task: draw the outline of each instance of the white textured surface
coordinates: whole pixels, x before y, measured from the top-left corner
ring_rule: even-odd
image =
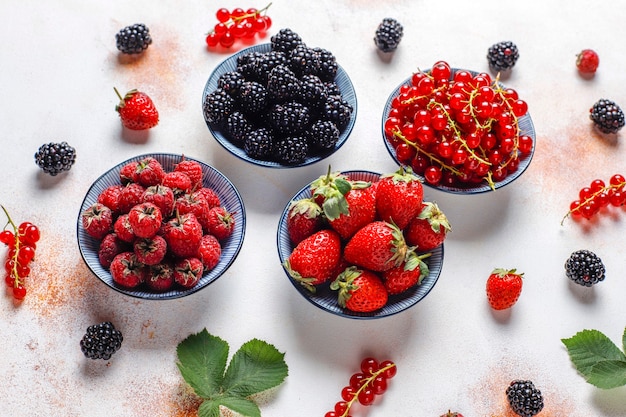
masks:
[[[620,417],[626,415],[626,387],[603,392],[585,383],[572,367],[560,339],[585,328],[597,328],[618,343],[626,324],[624,264],[626,210],[614,210],[589,227],[569,221],[559,223],[579,189],[595,178],[607,178],[625,169],[624,132],[612,144],[598,137],[591,129],[587,110],[598,98],[610,98],[626,106],[623,4],[617,1],[463,2],[320,0],[314,2],[275,0],[270,9],[274,31],[289,26],[309,44],[330,49],[353,80],[360,110],[351,138],[337,153],[322,163],[287,171],[250,166],[228,154],[210,135],[201,114],[201,93],[211,70],[228,55],[207,52],[203,42],[218,7],[264,6],[232,1],[133,1],[24,0],[0,3],[1,112],[0,199],[17,221],[31,220],[43,230],[25,302],[16,307],[8,293],[0,297],[1,373],[0,416],[193,416],[175,362],[175,347],[183,338],[204,328],[229,342],[233,351],[250,338],[262,338],[286,353],[290,374],[286,383],[264,398],[261,407],[264,417],[323,416],[339,398],[340,391],[365,355],[397,361],[398,374],[377,404],[352,416],[438,416],[449,408],[462,411],[466,417],[513,416],[505,407],[504,390],[511,378],[531,378],[544,393],[546,406],[540,417]],[[282,209],[297,190],[331,166],[337,170],[367,169],[385,173],[396,169],[380,138],[381,111],[389,93],[416,68],[427,68],[440,58],[457,67],[486,71],[486,48],[500,40],[514,40],[522,54],[507,83],[528,102],[539,140],[533,163],[522,178],[494,194],[463,197],[427,191],[427,198],[437,201],[450,218],[454,229],[448,240],[442,277],[427,298],[405,313],[377,321],[346,320],[316,309],[296,292],[283,273],[275,250],[276,226]],[[185,153],[215,166],[235,184],[244,199],[249,220],[242,253],[226,275],[204,290],[180,301],[141,302],[112,291],[90,275],[77,250],[75,224],[83,195],[96,177],[122,160],[146,152]],[[116,100],[112,86],[122,90],[137,88],[151,95],[161,114],[161,123],[146,135],[124,134],[114,111]],[[503,314],[492,314],[485,300],[484,281],[494,267],[517,268],[525,273],[524,291],[516,307]],[[77,344],[88,325],[107,319],[124,332],[124,346],[108,363],[85,360]],[[571,252],[585,247],[601,255],[607,269],[607,279],[590,292],[569,285],[562,266]],[[66,176],[46,177],[35,167],[32,155],[43,142],[64,140],[77,148],[78,162]],[[147,23],[155,41],[143,58],[119,61],[113,35],[124,26],[139,22]],[[398,18],[406,29],[401,45],[389,61],[376,54],[371,37],[379,21],[388,16]],[[592,80],[582,79],[574,67],[575,55],[587,46],[599,51],[600,69]]]

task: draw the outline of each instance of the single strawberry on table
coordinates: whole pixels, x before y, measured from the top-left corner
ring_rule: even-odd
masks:
[[[383,175],[378,183],[376,202],[376,209],[381,220],[396,224],[400,229],[404,229],[409,223],[421,210],[423,198],[423,187],[420,179],[415,175],[410,167],[400,167],[399,170],[391,174]]]
[[[118,90],[114,88],[115,92],[119,98],[119,102],[115,108],[119,115],[123,126],[132,130],[144,130],[149,129],[157,125],[159,121],[159,114],[151,98],[146,94],[135,89],[129,91],[122,97]]]
[[[510,308],[516,303],[520,296],[523,282],[522,279],[523,273],[519,273],[514,269],[509,270],[500,268],[496,268],[491,273],[487,280],[486,287],[486,292],[490,306],[495,310],[502,310]]]
[[[388,294],[379,276],[371,271],[351,266],[338,276],[331,284],[330,288],[338,291],[338,302],[340,306],[355,312],[373,312],[385,306],[388,300]]]
[[[287,213],[286,224],[288,234],[292,243],[296,245],[309,236],[322,229],[323,223],[322,208],[317,204],[313,198],[306,198],[295,201],[291,203]]]
[[[420,251],[429,251],[434,249],[443,243],[447,235],[451,230],[451,226],[445,214],[441,211],[436,203],[430,202],[423,202],[421,210],[418,215],[411,220],[404,231],[406,241],[409,245],[414,246]]]
[[[368,224],[355,233],[345,246],[343,254],[346,260],[350,263],[370,270],[379,272],[387,270],[399,265],[407,259],[411,250],[407,245],[401,230],[396,226],[390,223],[382,221],[375,221]]]

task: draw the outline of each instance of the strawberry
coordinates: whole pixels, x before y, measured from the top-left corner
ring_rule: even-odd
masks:
[[[331,214],[331,218],[335,218],[341,213],[347,213],[347,209],[343,196],[353,187],[347,176],[338,172],[331,172],[330,165],[327,174],[321,176],[311,183],[310,188],[312,196],[316,202]]]
[[[128,243],[132,243],[136,238],[129,221],[129,214],[123,214],[118,216],[113,226],[113,229],[118,238],[123,241]]]
[[[128,91],[123,98],[115,87],[114,90],[120,100],[115,108],[119,115],[123,126],[132,130],[142,130],[149,129],[157,125],[159,121],[159,114],[150,97],[146,94],[135,89]]]
[[[98,196],[97,201],[102,204],[110,208],[114,216],[119,213],[119,197],[123,188],[123,186],[119,184],[115,185],[112,185],[104,189]]]
[[[196,218],[191,212],[186,214],[178,215],[165,223],[162,229],[164,237],[171,252],[176,256],[184,258],[192,256],[196,256],[200,245],[203,233],[202,227]]]
[[[406,261],[382,273],[383,282],[387,292],[391,295],[400,294],[419,284],[429,273],[428,265],[421,260],[430,255],[423,255],[418,257],[415,253],[410,252],[410,255]]]
[[[355,233],[353,237],[349,240],[344,249],[344,258],[351,264],[374,271],[384,271],[399,265],[406,260],[410,251],[398,226],[382,221],[374,221],[365,226]]]
[[[450,410],[445,414],[444,414],[439,417],[462,417],[464,416],[460,413],[456,412],[451,412]]]
[[[175,196],[179,196],[190,192],[192,188],[192,182],[188,175],[183,172],[172,171],[166,173],[163,178],[161,185],[169,187],[173,191]]]
[[[337,232],[330,229],[323,229],[304,239],[295,247],[283,265],[285,269],[292,278],[301,284],[309,291],[315,292],[315,286],[328,281],[332,278],[341,260],[341,239]]]
[[[422,206],[423,196],[423,187],[421,182],[409,167],[406,168],[402,167],[394,173],[382,176],[378,186],[376,200],[376,209],[381,220],[396,224],[399,229],[403,229],[409,224],[410,220],[420,212]]]
[[[135,235],[140,238],[150,238],[156,235],[160,228],[163,217],[159,208],[153,204],[148,202],[146,203],[140,203],[132,208],[129,213],[129,222]]]
[[[134,253],[126,251],[116,255],[111,263],[110,272],[114,282],[119,285],[126,288],[135,288],[144,282],[147,276],[147,270],[145,265],[138,261]]]
[[[517,273],[515,269],[508,270],[499,268],[495,268],[487,279],[486,288],[486,292],[490,306],[495,310],[503,310],[512,307],[518,300],[522,290],[522,279],[523,273]]]
[[[217,239],[221,241],[226,239],[232,235],[235,225],[235,220],[234,213],[229,212],[225,207],[221,206],[219,207],[214,207],[209,210],[208,209],[207,218],[208,233],[214,235]]]
[[[193,288],[201,278],[203,273],[203,266],[201,261],[195,257],[188,257],[175,262],[173,276],[176,283],[185,289]]]
[[[323,225],[322,208],[311,198],[307,198],[292,202],[288,210],[286,223],[288,234],[293,245],[296,245],[307,237],[320,230]]]
[[[136,239],[133,245],[133,250],[139,262],[140,262],[146,265],[155,265],[161,263],[165,256],[167,251],[167,244],[164,238],[160,235],[156,235],[149,238],[142,238]]]
[[[163,216],[167,218],[171,216],[173,212],[175,200],[174,193],[169,187],[162,185],[157,185],[146,188],[142,195],[142,202],[147,202],[155,204],[160,210]]]
[[[137,182],[143,186],[148,187],[154,185],[161,184],[166,173],[161,164],[158,160],[153,157],[146,157],[139,161],[137,167]]]
[[[331,289],[338,290],[338,302],[340,306],[355,312],[373,312],[385,306],[388,300],[388,294],[379,276],[373,272],[352,266],[348,268],[331,283]]]
[[[174,283],[174,270],[172,265],[168,262],[165,262],[150,266],[145,282],[148,288],[156,292],[165,292],[171,289]]]
[[[95,202],[82,213],[82,224],[85,231],[92,237],[99,240],[105,237],[111,230],[113,223],[113,217],[111,209],[103,204]]]
[[[187,160],[183,159],[183,160],[174,166],[174,172],[181,172],[186,174],[190,178],[192,185],[192,190],[197,190],[202,187],[203,177],[203,170],[201,165],[197,161]]]
[[[404,231],[406,240],[409,245],[417,247],[417,250],[424,251],[429,251],[434,249],[444,242],[448,232],[451,232],[451,226],[446,216],[439,208],[436,203],[428,202],[423,202],[421,212],[412,219],[407,227]]]
[[[124,214],[129,212],[134,206],[141,203],[143,199],[143,194],[145,190],[143,186],[138,183],[129,183],[120,191],[119,202],[119,207],[120,213]]]
[[[109,233],[104,237],[100,243],[98,251],[98,255],[100,263],[104,268],[109,268],[112,262],[116,255],[123,252],[128,250],[127,244],[118,238],[115,233]]]
[[[376,219],[376,200],[377,186],[373,184],[365,188],[353,188],[346,193],[344,197],[347,207],[347,213],[340,213],[338,217],[329,220],[329,224],[334,230],[338,232],[344,241],[349,239],[360,229],[364,226],[372,222]]]
[[[138,162],[136,161],[132,161],[127,163],[121,168],[120,173],[120,181],[122,185],[126,185],[130,183],[137,182],[138,178],[137,170]]]
[[[197,257],[201,260],[205,271],[209,271],[213,269],[219,262],[221,255],[221,245],[218,239],[214,236],[209,234],[202,235],[202,237]]]

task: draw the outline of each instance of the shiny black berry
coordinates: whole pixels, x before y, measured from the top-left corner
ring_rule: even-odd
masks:
[[[353,111],[353,107],[341,96],[329,95],[324,103],[322,111],[322,117],[326,120],[330,120],[341,130],[347,126],[350,120]]]
[[[488,49],[487,58],[489,65],[494,71],[505,71],[511,69],[516,63],[519,57],[519,52],[516,44],[510,41],[503,41],[493,45]]]
[[[144,51],[152,42],[149,30],[144,24],[133,24],[135,25],[128,26],[120,30],[116,35],[116,46],[119,51],[125,54],[138,54]]]
[[[260,128],[258,129],[252,130],[245,135],[244,140],[244,150],[249,157],[256,159],[265,160],[269,160],[273,159],[274,153],[274,136],[267,128]]]
[[[278,65],[272,69],[269,75],[267,85],[267,91],[270,99],[274,102],[282,102],[297,99],[300,93],[301,82],[299,80],[291,69],[284,65]]]
[[[622,109],[613,101],[606,99],[600,99],[594,104],[590,110],[590,118],[599,130],[604,133],[616,133],[625,125],[625,118]]]
[[[45,173],[55,176],[62,172],[70,170],[76,159],[76,150],[65,141],[60,143],[55,143],[51,142],[40,146],[40,147],[34,156],[37,164]]]
[[[392,52],[396,50],[403,36],[403,26],[396,20],[392,18],[384,18],[377,28],[375,33],[374,42],[377,48],[383,52]]]
[[[278,32],[271,37],[271,49],[274,51],[289,53],[290,52],[299,45],[303,44],[302,38],[295,32],[288,28],[283,28]]]
[[[206,95],[203,102],[203,110],[206,121],[213,126],[218,127],[222,126],[226,121],[228,117],[235,109],[235,101],[226,91],[221,88],[217,88],[217,89]]]
[[[588,250],[579,250],[572,253],[565,263],[565,268],[567,277],[577,284],[584,286],[589,287],[605,279],[605,267],[601,259],[594,253]]]
[[[314,74],[318,76],[321,80],[329,82],[335,80],[338,70],[338,64],[335,55],[331,52],[323,48],[315,47],[313,50],[315,54],[316,62],[316,70]]]
[[[340,136],[340,131],[333,122],[326,120],[319,120],[312,124],[306,135],[309,144],[313,149],[322,150],[328,150],[334,148],[338,141]]]
[[[544,405],[543,397],[541,391],[535,387],[532,381],[526,380],[515,380],[510,383],[506,390],[507,398],[512,410],[518,415],[522,417],[532,417],[538,414],[543,409]]]
[[[80,342],[81,350],[86,357],[92,359],[101,359],[106,360],[110,359],[112,355],[120,349],[123,339],[122,333],[114,327],[112,323],[107,321],[99,324],[89,326]]]
[[[306,130],[310,123],[311,117],[309,108],[301,103],[294,101],[280,104],[275,104],[272,108],[269,115],[272,128],[277,132],[284,136],[298,135]]]
[[[299,164],[305,161],[308,151],[308,146],[307,139],[303,136],[293,136],[279,139],[275,145],[275,151],[277,159],[282,163],[286,165],[294,165]]]

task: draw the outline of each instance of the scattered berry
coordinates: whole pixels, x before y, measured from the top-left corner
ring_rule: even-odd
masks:
[[[119,51],[125,54],[138,54],[144,51],[152,42],[149,30],[145,24],[133,24],[135,25],[128,26],[120,30],[116,35],[116,46]]]
[[[392,18],[384,18],[377,28],[375,33],[374,42],[377,48],[383,52],[388,53],[396,50],[403,36],[403,26],[396,20]]]
[[[515,269],[509,270],[497,268],[493,270],[487,280],[486,287],[486,292],[490,306],[495,310],[503,310],[512,307],[517,301],[521,294],[523,281],[522,280],[523,273],[518,273]]]
[[[452,412],[449,410],[448,412],[440,416],[441,417],[463,417],[463,415],[461,413],[457,412]]]
[[[602,132],[608,134],[615,134],[625,125],[625,117],[621,108],[613,101],[606,99],[600,99],[590,108],[590,118],[598,129]]]
[[[107,321],[99,324],[89,326],[80,342],[81,350],[86,357],[90,359],[98,359],[109,360],[113,354],[119,350],[123,341],[122,333],[114,327],[112,323]]]
[[[65,141],[60,143],[55,143],[51,142],[40,146],[34,157],[37,164],[45,173],[55,176],[62,172],[69,171],[75,162],[76,158],[76,150]]]
[[[588,250],[579,250],[572,253],[565,263],[565,268],[567,277],[574,282],[583,286],[590,287],[599,282],[605,280],[605,267],[601,259],[594,253]]]
[[[538,414],[543,409],[544,403],[543,397],[541,391],[535,387],[532,381],[524,380],[513,380],[506,390],[506,395],[511,408],[516,414],[522,417],[532,417]]]
[[[117,89],[114,88],[115,92],[119,98],[119,102],[115,108],[119,115],[123,126],[132,130],[144,130],[149,129],[157,125],[159,121],[159,114],[151,98],[146,94],[135,89],[129,91],[122,97]]]
[[[595,73],[599,65],[599,56],[594,50],[590,49],[584,49],[577,55],[576,62],[576,66],[578,70],[582,73]]]
[[[246,11],[240,8],[236,8],[231,11],[225,8],[218,9],[216,13],[217,22],[211,32],[210,31],[204,40],[209,48],[214,48],[220,46],[224,48],[231,48],[237,40],[248,40],[253,38],[258,34],[266,32],[271,26],[272,20],[266,13],[271,3],[262,9],[250,8]]]
[[[623,187],[626,186],[626,178],[620,174],[614,174],[609,180],[608,185],[601,179],[594,179],[589,186],[580,189],[578,199],[570,203],[570,209],[562,219],[561,225],[567,217],[571,215],[576,218],[581,217],[588,219],[592,218],[603,209],[609,206],[616,207],[620,207],[626,203],[626,194]]]
[[[490,68],[498,72],[511,69],[516,63],[519,57],[519,52],[516,44],[510,41],[504,41],[492,45],[488,50],[487,57]]]

